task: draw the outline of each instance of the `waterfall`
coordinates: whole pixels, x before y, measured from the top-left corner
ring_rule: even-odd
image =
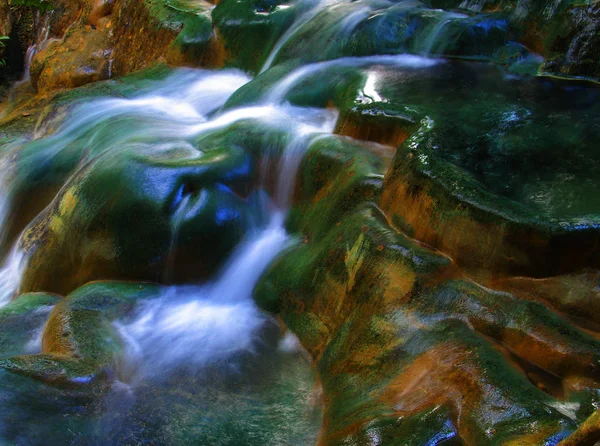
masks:
[[[441,39],[443,30],[447,25],[455,20],[468,18],[468,15],[457,13],[448,12],[444,14],[445,18],[439,21],[429,32],[423,44],[420,45],[422,48],[421,54],[426,57],[434,56],[434,51],[439,50],[438,52],[443,52],[443,47],[441,50],[437,47],[442,43]]]
[[[176,205],[177,207],[174,213],[172,225],[170,246],[166,257],[167,261],[163,277],[163,282],[167,284],[171,282],[174,265],[176,248],[178,240],[180,228],[185,218],[187,212],[190,199],[190,194],[182,197],[184,186],[182,185],[179,190],[176,200]]]
[[[244,119],[267,119],[271,125],[287,128],[295,121],[290,140],[284,149],[279,162],[274,203],[263,205],[259,202],[253,209],[255,216],[247,234],[214,281],[205,285],[170,287],[156,298],[141,305],[133,319],[117,322],[117,326],[127,344],[129,361],[124,364],[121,376],[132,384],[156,372],[183,367],[199,367],[226,359],[233,356],[252,352],[262,327],[272,322],[256,307],[252,299],[252,292],[258,280],[271,261],[284,249],[293,242],[287,234],[284,227],[286,213],[290,206],[297,172],[303,156],[313,139],[333,131],[338,115],[334,111],[270,104],[265,106],[244,107],[227,111],[188,129],[186,135],[197,137],[202,134],[223,128]],[[173,227],[172,255],[176,242],[178,223],[187,210],[188,204],[184,198],[178,201]]]
[[[53,10],[44,13],[40,18],[40,11],[36,11],[34,21],[37,31],[35,39],[32,45],[29,46],[26,51],[22,77],[11,87],[11,96],[13,96],[16,89],[22,85],[30,81],[30,69],[32,61],[35,56],[39,51],[42,46],[52,39],[50,39],[50,20],[54,12]],[[61,39],[53,39],[57,41]]]
[[[16,246],[7,257],[4,262],[4,263],[0,269],[0,307],[4,306],[9,303],[17,291],[21,279],[23,262],[23,255]]]
[[[17,291],[21,279],[23,262],[23,254],[15,243],[8,255],[4,258],[4,262],[0,267],[0,308],[9,303]],[[10,193],[7,180],[9,169],[7,153],[11,153],[9,147],[0,159],[0,241],[4,242],[6,235],[6,224],[9,216],[10,202]]]
[[[181,69],[131,98],[102,98],[76,105],[71,111],[69,119],[53,135],[32,142],[36,148],[28,153],[40,162],[49,162],[68,147],[83,141],[90,157],[99,156],[126,146],[141,152],[148,150],[158,153],[182,150],[200,158],[204,153],[191,142],[243,120],[262,121],[269,126],[289,133],[286,146],[279,149],[278,176],[273,199],[249,201],[252,216],[247,228],[247,234],[216,278],[207,284],[166,287],[160,296],[139,306],[133,318],[117,322],[118,329],[129,347],[127,361],[136,363],[125,367],[131,370],[130,381],[147,375],[150,370],[162,370],[179,367],[185,362],[189,367],[197,367],[235,355],[251,352],[265,325],[273,324],[272,320],[259,311],[252,299],[253,288],[268,264],[292,241],[285,231],[284,224],[287,211],[290,207],[297,173],[304,154],[313,140],[320,135],[332,133],[338,116],[335,110],[299,107],[278,103],[266,103],[219,111],[233,92],[251,79],[235,69],[216,72]],[[171,241],[165,261],[163,282],[169,283],[173,275],[174,260],[181,227],[192,207],[198,205],[181,189],[174,200]],[[19,286],[23,254],[15,250],[0,271],[0,304],[6,304]]]
[[[324,9],[327,3],[322,0],[319,0],[313,8],[301,15],[283,35],[279,39],[267,58],[260,71],[261,74],[269,68],[270,68],[275,58],[279,53],[281,49],[303,26],[309,22]]]
[[[366,5],[362,2],[345,2],[338,0],[319,0],[311,9],[299,16],[293,24],[279,39],[271,51],[259,73],[262,73],[272,66],[275,59],[279,54],[284,46],[306,26],[318,16],[322,14],[332,14],[339,15],[340,19],[332,29],[322,29],[322,37],[323,41],[334,41],[348,38],[359,24],[368,17],[373,10],[373,5]]]
[[[257,330],[266,323],[266,318],[253,303],[252,296],[253,288],[266,267],[290,241],[282,225],[281,217],[276,213],[266,227],[252,231],[232,255],[229,263],[213,283],[197,287],[174,287],[167,290],[159,297],[142,305],[134,321],[118,323],[118,327],[130,346],[130,351],[138,352],[138,357],[143,357],[142,376],[179,367],[198,367],[224,359],[237,353],[251,350],[258,337]]]

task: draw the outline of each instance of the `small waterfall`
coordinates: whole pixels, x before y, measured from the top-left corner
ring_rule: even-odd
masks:
[[[284,46],[308,24],[314,19],[322,13],[331,14],[342,17],[339,21],[322,30],[324,34],[321,36],[323,41],[333,41],[348,38],[361,21],[367,18],[372,10],[372,6],[365,6],[360,2],[342,2],[338,0],[328,1],[320,0],[314,7],[299,17],[294,23],[281,37],[270,53],[259,73],[262,73],[272,66],[273,62]]]
[[[44,13],[40,18],[40,11],[36,11],[34,20],[37,31],[36,37],[34,43],[27,48],[26,52],[22,78],[13,85],[11,94],[13,94],[16,89],[22,85],[30,81],[30,69],[32,61],[35,56],[40,49],[42,45],[49,41],[50,31],[50,20],[54,12],[53,10]]]
[[[22,269],[23,263],[23,254],[16,246],[11,253],[6,259],[0,270],[0,307],[4,306],[9,303],[14,296],[18,289],[23,271]]]
[[[23,254],[18,247],[18,243],[16,243],[0,267],[0,307],[8,304],[13,296],[17,292],[22,274],[23,260]],[[7,220],[10,206],[10,195],[7,183],[7,173],[9,172],[8,157],[6,154],[11,151],[7,147],[7,151],[0,159],[0,241],[4,242],[6,235],[5,225]]]
[[[314,7],[300,16],[286,31],[279,39],[267,58],[260,71],[262,73],[272,66],[273,61],[279,53],[282,47],[305,25],[321,12],[327,4],[324,0],[319,0]]]
[[[456,20],[467,18],[467,15],[458,13],[445,13],[444,15],[445,19],[440,20],[431,30],[428,34],[424,42],[420,45],[422,48],[421,54],[426,57],[430,57],[436,54],[434,51],[439,50],[438,52],[443,52],[443,48],[439,48],[443,42],[441,38],[444,28],[450,23]]]
[[[158,297],[141,305],[132,320],[121,321],[116,324],[128,346],[127,360],[122,366],[120,376],[132,385],[144,377],[153,376],[155,372],[178,368],[195,368],[253,352],[255,343],[259,341],[261,328],[273,322],[259,311],[252,299],[252,292],[258,280],[269,264],[291,241],[284,228],[285,215],[290,206],[298,169],[303,156],[315,137],[333,132],[337,117],[336,111],[269,104],[228,110],[198,124],[179,128],[179,136],[194,137],[223,128],[244,119],[262,120],[277,128],[291,130],[290,139],[281,156],[278,168],[277,188],[273,203],[252,208],[255,215],[247,236],[230,256],[230,260],[214,281],[206,285],[169,287]],[[175,201],[171,247],[165,274],[167,281],[171,273],[180,223],[184,219],[190,205],[184,192],[180,190]]]
[[[181,225],[185,219],[190,199],[190,194],[183,196],[184,186],[182,185],[179,190],[176,199],[176,204],[177,208],[175,210],[172,222],[171,239],[169,249],[167,255],[166,264],[163,279],[163,283],[171,283],[175,259],[176,249]]]
[[[260,312],[252,298],[254,286],[271,261],[292,242],[284,229],[285,216],[291,204],[297,173],[304,154],[313,140],[321,135],[332,133],[338,116],[336,110],[299,107],[273,102],[219,111],[231,94],[250,79],[239,71],[229,70],[216,72],[180,69],[136,97],[99,99],[77,106],[66,124],[50,137],[32,142],[40,146],[30,152],[42,161],[49,160],[74,143],[84,141],[90,157],[126,146],[133,150],[171,153],[175,149],[189,152],[191,157],[203,155],[192,141],[243,120],[252,120],[289,133],[289,139],[279,160],[276,192],[271,203],[247,201],[252,214],[246,237],[231,255],[230,260],[212,282],[203,285],[169,286],[157,297],[139,305],[133,318],[115,323],[128,347],[120,374],[126,382],[133,383],[158,371],[189,367],[194,369],[223,360],[252,353],[265,327],[275,325],[272,319]],[[182,224],[194,203],[182,188],[172,210],[172,235],[163,278],[168,284],[174,273],[174,257]],[[0,289],[6,303],[19,284],[21,258],[16,250],[0,273]]]
[[[143,305],[134,321],[118,323],[120,330],[135,356],[144,360],[142,365],[137,364],[139,376],[129,377],[130,382],[155,373],[177,368],[195,368],[223,360],[240,353],[251,351],[258,337],[257,330],[267,322],[267,318],[258,310],[252,299],[253,288],[266,267],[290,241],[282,225],[282,215],[275,214],[268,225],[251,233],[232,255],[231,260],[214,283],[200,287],[174,287],[165,291],[164,295]]]

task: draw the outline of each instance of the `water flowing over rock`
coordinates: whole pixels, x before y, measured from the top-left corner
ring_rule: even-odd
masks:
[[[0,8],[0,33],[10,34],[4,83],[0,130],[0,444],[55,445],[155,444],[174,445],[586,445],[600,440],[600,173],[599,2],[572,0],[221,0],[217,3],[192,0],[57,0],[53,3],[13,0]]]

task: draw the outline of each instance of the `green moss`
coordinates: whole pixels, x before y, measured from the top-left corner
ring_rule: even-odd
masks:
[[[270,51],[275,45],[278,39],[293,22],[294,18],[301,13],[301,5],[286,4],[284,1],[266,2],[262,0],[252,1],[222,0],[212,12],[213,24],[224,44],[228,57],[227,64],[251,72],[258,72],[267,58]]]
[[[157,286],[144,283],[97,282],[85,285],[60,301],[53,310],[46,328],[46,336],[50,336],[51,348],[67,349],[57,351],[53,350],[41,354],[14,356],[0,360],[0,367],[15,373],[21,374],[50,383],[68,386],[87,384],[102,385],[104,380],[114,375],[116,363],[123,352],[123,342],[112,321],[127,315],[139,300],[158,296],[159,290]],[[32,300],[48,300],[49,297],[34,293],[19,297],[25,300],[19,305],[29,305]]]
[[[171,45],[183,54],[186,54],[190,59],[201,60],[209,42],[213,36],[213,31],[210,16],[210,11],[204,4],[181,0],[143,0],[157,28],[165,28],[170,29],[178,33],[176,38]]]
[[[19,296],[9,304],[0,309],[0,318],[9,318],[22,316],[41,307],[54,305],[60,298],[59,296],[45,293],[27,293]]]
[[[58,296],[41,293],[23,294],[7,305],[0,309],[0,323],[2,327],[0,334],[0,357],[4,358],[25,353],[28,344],[36,334],[42,327],[52,306],[59,300]]]

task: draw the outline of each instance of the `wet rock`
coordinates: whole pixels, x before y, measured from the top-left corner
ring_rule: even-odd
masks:
[[[0,126],[0,133],[4,147],[4,175],[11,182],[10,199],[6,209],[5,234],[0,243],[4,252],[8,252],[14,241],[31,221],[49,204],[80,163],[98,155],[98,151],[86,151],[86,134],[72,142],[66,152],[55,153],[58,141],[42,139],[57,132],[73,110],[91,98],[102,96],[132,97],[148,84],[165,78],[171,71],[164,66],[157,66],[152,69],[141,71],[136,74],[114,80],[90,84],[73,90],[55,92],[47,97],[35,96],[32,100],[20,107],[16,107]],[[27,110],[29,115],[25,117],[20,110]]]
[[[111,56],[111,51],[107,33],[103,30],[93,29],[89,27],[75,29],[66,36],[64,41],[56,41],[51,43],[34,57],[31,68],[31,78],[32,84],[40,94],[46,94],[54,90],[79,87],[91,82],[107,79],[109,75],[109,63]]]
[[[599,205],[594,199],[594,179],[597,175],[598,162],[589,143],[600,135],[596,120],[585,119],[585,125],[576,117],[594,109],[593,99],[598,93],[597,89],[583,85],[565,86],[546,80],[514,80],[512,92],[502,92],[489,84],[482,90],[473,85],[483,79],[471,71],[458,83],[445,84],[452,92],[436,98],[436,87],[415,78],[414,91],[427,91],[428,100],[404,93],[402,104],[418,110],[422,115],[420,126],[398,149],[393,166],[386,175],[386,182],[380,204],[397,227],[418,239],[448,253],[460,265],[484,276],[510,274],[544,277],[573,271],[583,267],[597,267],[598,226],[597,217]],[[468,106],[457,105],[452,98],[464,100],[470,93],[475,95]],[[433,69],[439,73],[456,69],[448,64]],[[387,97],[383,83],[379,93],[394,103],[392,90]],[[488,80],[496,76],[488,70]],[[497,87],[507,81],[498,79]]]
[[[409,135],[414,131],[417,124],[414,119],[414,113],[411,109],[399,110],[388,110],[385,104],[371,103],[373,104],[358,104],[349,109],[345,110],[343,115],[339,119],[335,132],[344,135],[349,136],[355,139],[371,141],[390,146],[397,147],[404,142]]]
[[[11,34],[13,23],[13,19],[8,2],[8,0],[2,0],[0,3],[0,36],[8,36]]]
[[[598,174],[598,160],[592,143],[600,138],[600,123],[588,117],[596,115],[597,88],[585,84],[556,82],[547,78],[507,77],[503,70],[479,64],[456,62],[435,62],[398,56],[372,60],[375,67],[355,58],[353,67],[346,61],[312,65],[311,69],[295,68],[294,64],[280,64],[244,86],[229,99],[226,108],[268,98],[268,85],[283,85],[289,79],[297,78],[279,100],[305,106],[336,106],[341,110],[335,132],[397,147],[395,161],[386,176],[384,191],[378,202],[396,228],[447,253],[462,267],[483,281],[512,274],[543,277],[575,271],[583,267],[597,268],[598,220],[595,180]]]
[[[92,10],[89,17],[89,21],[91,25],[97,28],[103,25],[106,27],[107,24],[106,21],[102,21],[100,20],[108,16],[112,13],[114,5],[114,0],[95,0]]]
[[[78,171],[50,204],[32,223],[22,236],[21,246],[29,255],[21,286],[22,292],[44,290],[66,294],[90,280],[113,279],[164,281],[187,281],[209,276],[218,267],[242,236],[249,204],[231,189],[232,185],[250,181],[249,159],[241,149],[214,149],[202,154],[183,146],[181,157],[171,158],[169,153],[157,154],[151,145],[132,145],[94,160]]]
[[[599,77],[598,64],[594,56],[598,41],[598,17],[600,13],[600,7],[594,2],[571,0],[524,2],[512,0],[497,1],[493,0],[478,1],[430,0],[432,7],[465,10],[471,13],[491,12],[495,15],[500,13],[509,19],[510,26],[517,39],[532,50],[545,57],[546,61],[541,68],[541,72],[568,77]]]
[[[544,305],[486,288],[467,279],[450,259],[393,229],[386,216],[374,204],[386,186],[381,183],[381,168],[369,152],[336,137],[315,141],[301,168],[301,184],[288,226],[304,236],[303,242],[274,263],[258,285],[254,296],[261,307],[278,312],[316,361],[326,397],[325,422],[321,441],[325,444],[361,443],[368,438],[406,438],[407,445],[456,438],[471,444],[543,444],[547,439],[564,439],[593,410],[593,390],[572,390],[574,379],[599,381],[598,340],[555,315]],[[563,410],[563,398],[569,398],[578,410],[569,414]]]
[[[59,301],[60,297],[56,295],[41,293],[32,293],[22,295],[7,305],[0,309],[0,319],[3,329],[0,335],[0,350],[2,358],[28,353],[38,353],[41,348],[41,332],[49,313],[54,305]]]
[[[66,386],[101,385],[107,380],[114,379],[117,364],[123,354],[124,344],[112,321],[127,314],[138,300],[156,296],[158,291],[157,287],[149,284],[104,282],[85,285],[64,298],[54,307],[44,328],[41,353],[37,354],[16,356],[0,359],[0,368],[52,384]],[[23,297],[19,297],[14,303],[23,305],[20,301]]]
[[[222,41],[226,63],[253,72],[259,72],[267,58],[269,53],[286,30],[292,26],[294,18],[299,16],[302,12],[302,5],[293,5],[283,1],[268,2],[259,0],[239,2],[235,0],[221,0],[212,13],[212,19],[218,34],[218,39]]]
[[[114,1],[80,2],[76,0],[57,0],[52,11],[26,20],[34,20],[34,25],[21,25],[31,31],[27,38],[20,39],[24,51],[35,42],[38,53],[31,67],[32,84],[43,94],[59,89],[73,88],[92,82],[117,76],[123,76],[135,71],[150,67],[160,62],[167,62],[174,65],[211,66],[222,66],[223,61],[222,50],[214,35],[209,15],[211,6],[207,3],[171,2],[149,0],[144,2]],[[47,41],[41,37],[42,28],[49,28]]]
[[[116,0],[111,21],[114,28],[114,56],[113,75],[120,76],[148,67],[158,62],[166,62],[176,65],[183,65],[217,67],[222,66],[223,60],[220,44],[215,38],[209,16],[210,4],[202,2],[195,3],[187,2],[166,2],[162,0],[149,0],[141,2],[120,1]]]
[[[595,412],[570,436],[558,444],[561,446],[570,446],[594,444],[600,441],[600,412]]]
[[[292,60],[300,60],[305,63],[348,57],[410,53],[427,56],[441,56],[494,61],[505,63],[497,57],[505,48],[513,43],[513,35],[506,17],[499,15],[471,15],[429,8],[425,2],[414,1],[394,4],[374,2],[357,2],[338,5],[334,8],[316,8],[311,20],[298,27],[297,32],[283,44],[275,59],[276,63]]]
[[[599,331],[600,319],[596,310],[599,301],[600,285],[600,272],[596,270],[588,270],[576,273],[539,279],[527,277],[510,277],[496,282],[492,285],[496,288],[508,291],[515,295],[531,300],[538,300],[545,303],[571,318],[577,323],[594,331]]]

